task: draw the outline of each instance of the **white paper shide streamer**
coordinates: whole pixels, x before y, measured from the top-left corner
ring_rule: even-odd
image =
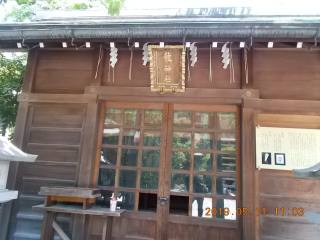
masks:
[[[112,68],[114,68],[116,63],[117,63],[118,59],[117,60],[118,52],[117,54],[118,50],[116,47],[111,47],[110,52],[110,64]]]
[[[227,46],[228,42],[224,44],[221,50],[222,54],[222,63],[224,64],[223,67],[225,69],[227,68],[230,62],[230,56],[229,52],[230,50]]]
[[[148,43],[145,43],[143,46],[143,56],[142,58],[144,67],[149,61],[149,57],[148,48]]]
[[[190,56],[191,66],[193,67],[197,61],[197,46],[196,48],[195,43],[192,43],[190,47],[190,54],[191,58]]]

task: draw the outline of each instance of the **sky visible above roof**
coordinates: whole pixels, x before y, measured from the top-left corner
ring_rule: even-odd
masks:
[[[243,8],[245,7],[250,8],[249,15],[265,15],[269,16],[284,15],[320,15],[320,0],[270,0],[266,1],[256,0],[231,0],[227,1],[193,0],[162,0],[158,1],[142,0],[126,0],[124,9],[120,12],[120,16],[131,16],[146,15],[150,16],[155,15],[164,15],[168,16],[181,15],[185,14],[185,11],[179,11],[179,9],[187,9],[194,8],[198,9],[203,8]],[[0,5],[0,20],[4,14],[4,7]],[[76,2],[81,2],[81,0],[69,0]],[[242,15],[239,11],[234,15]],[[198,15],[197,10],[193,14]],[[169,11],[165,11],[166,8]],[[65,16],[61,16],[62,19]]]

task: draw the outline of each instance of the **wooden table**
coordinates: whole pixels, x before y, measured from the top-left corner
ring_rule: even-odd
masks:
[[[32,207],[35,210],[45,211],[41,233],[41,240],[53,240],[54,230],[56,231],[63,240],[71,240],[63,231],[55,221],[56,213],[67,213],[78,214],[93,215],[102,216],[105,218],[104,223],[102,236],[102,240],[111,240],[112,229],[113,217],[120,217],[122,213],[127,210],[120,210],[112,211],[108,208],[104,208],[95,206],[89,209],[84,210],[81,206],[77,206],[57,204],[52,206],[47,207],[43,204],[35,206]]]

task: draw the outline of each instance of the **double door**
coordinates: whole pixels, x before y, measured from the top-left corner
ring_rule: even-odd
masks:
[[[97,185],[109,194],[114,193],[118,199],[118,206],[129,210],[128,218],[139,219],[143,222],[142,226],[137,225],[134,229],[128,231],[125,238],[137,237],[163,239],[189,239],[210,238],[216,233],[219,239],[236,239],[239,232],[239,222],[235,213],[239,203],[237,193],[239,189],[239,119],[237,106],[181,104],[123,103],[109,102],[104,104],[101,138],[101,153]]]

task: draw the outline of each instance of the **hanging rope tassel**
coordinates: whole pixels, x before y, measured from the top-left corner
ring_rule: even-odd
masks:
[[[102,44],[100,44],[100,50],[98,60],[96,71],[95,78],[96,80],[98,72],[100,63],[103,56],[103,51]]]
[[[189,51],[187,51],[187,55],[188,65],[188,81],[191,81],[190,67]]]
[[[108,82],[110,82],[110,77],[111,63],[110,65],[111,60],[111,56],[109,56],[109,63],[108,76]]]
[[[245,69],[246,84],[248,84],[248,70],[247,55],[247,49],[245,45],[244,51]]]
[[[133,54],[133,50],[131,49],[130,65],[129,70],[129,80],[131,80],[132,74],[132,66]]]
[[[233,60],[232,47],[232,42],[230,45],[230,70],[231,78],[230,83],[233,82],[235,82],[234,71],[234,64]]]
[[[210,63],[209,70],[210,68],[209,73],[209,81],[212,81],[212,47],[210,44]]]

